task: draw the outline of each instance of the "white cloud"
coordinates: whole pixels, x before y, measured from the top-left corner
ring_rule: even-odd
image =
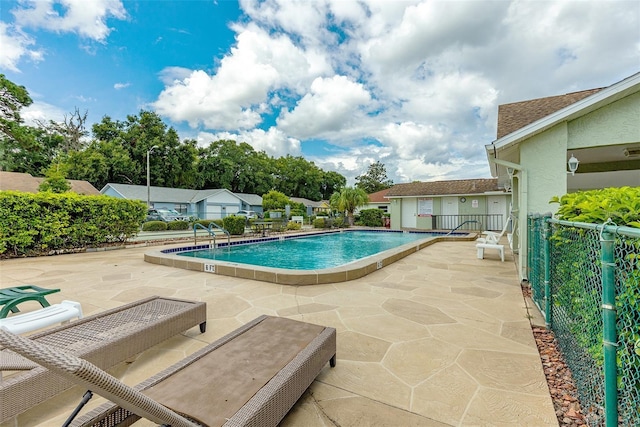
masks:
[[[39,100],[35,100],[30,106],[24,108],[20,111],[20,115],[26,125],[33,126],[38,126],[38,122],[47,123],[51,120],[58,122],[62,122],[65,116],[66,112],[54,105]]]
[[[213,130],[216,137],[244,140],[274,156],[300,148],[300,141],[334,145],[341,148],[310,157],[317,165],[343,173],[350,182],[376,160],[382,161],[393,181],[449,179],[490,176],[483,147],[495,138],[498,104],[565,93],[610,84],[637,71],[640,48],[637,30],[640,25],[640,10],[633,1],[534,2],[517,0],[509,2],[391,1],[367,0],[357,1],[242,0],[240,4],[249,19],[232,25],[237,41],[212,75],[196,70],[171,80],[154,105],[160,113],[170,118]],[[259,129],[266,114],[277,117],[276,125],[265,132]]]
[[[199,146],[206,146],[211,142],[219,140],[234,140],[239,143],[244,142],[248,143],[257,151],[263,151],[270,156],[278,158],[289,154],[293,156],[297,156],[301,155],[299,140],[289,137],[281,131],[273,127],[266,131],[259,129],[235,133],[229,132],[219,132],[215,133],[207,132],[199,132],[196,138]]]
[[[35,40],[15,26],[0,22],[0,46],[3,46],[0,50],[0,68],[8,69],[12,71],[19,72],[18,64],[24,56],[35,62],[41,61],[45,55],[41,49],[30,49],[31,45],[35,44]]]
[[[285,113],[278,119],[277,123],[280,128],[298,138],[303,138],[317,137],[337,132],[350,125],[361,116],[360,107],[365,106],[371,101],[371,97],[361,84],[356,83],[343,76],[335,76],[331,78],[318,78],[313,81],[308,92],[297,104],[293,110]]]
[[[126,19],[127,14],[121,1],[117,0],[27,0],[21,3],[21,7],[11,11],[18,26],[46,30],[63,33],[68,32],[76,33],[83,37],[103,43],[111,31],[106,22],[108,18]]]
[[[119,90],[129,87],[131,84],[127,82],[128,83],[115,83],[114,85],[114,89]]]
[[[226,130],[251,128],[262,122],[260,114],[265,111],[265,103],[269,101],[270,92],[276,89],[285,89],[294,93],[302,91],[305,87],[304,82],[310,79],[310,70],[329,69],[314,53],[307,55],[284,36],[272,36],[253,25],[238,34],[236,45],[227,56],[222,59],[216,73],[212,76],[201,70],[192,71],[189,76],[174,81],[165,88],[153,105],[158,113],[177,122],[186,121],[190,126],[195,127],[201,124],[208,128]]]

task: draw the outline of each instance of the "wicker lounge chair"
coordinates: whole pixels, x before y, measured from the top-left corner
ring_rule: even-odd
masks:
[[[30,301],[31,300],[39,302],[43,308],[50,305],[44,296],[61,291],[58,289],[47,289],[32,285],[25,285],[21,286],[0,289],[0,311],[0,318],[6,318],[9,312],[15,313],[19,312],[18,305],[26,301]]]
[[[275,426],[279,423],[328,362],[335,367],[336,339],[335,329],[277,317],[261,316],[133,388],[125,385],[90,363],[59,350],[4,331],[0,331],[0,344],[68,378],[112,401],[91,411],[70,425],[98,425],[102,426],[129,425],[142,417],[156,423],[170,425],[174,427],[203,425],[248,426],[264,427]]]
[[[108,369],[163,341],[192,327],[199,325],[203,333],[206,326],[206,303],[196,302],[154,296],[93,315],[85,317],[77,321],[40,332],[29,336],[31,342],[61,348],[70,353],[87,360],[103,369]],[[7,420],[56,395],[73,386],[73,382],[56,374],[45,368],[4,349],[0,351],[0,371],[23,370],[0,380],[0,422]]]

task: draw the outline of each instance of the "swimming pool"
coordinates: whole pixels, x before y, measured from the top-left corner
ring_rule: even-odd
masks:
[[[376,232],[368,231],[351,231],[345,232],[306,236],[294,238],[273,240],[257,244],[236,245],[229,248],[204,249],[192,251],[179,252],[178,256],[184,256],[286,269],[301,270],[313,270],[337,267],[399,246],[434,236],[429,233]]]
[[[340,230],[262,238],[258,239],[234,241],[228,247],[226,242],[217,245],[217,249],[211,250],[211,245],[198,245],[160,250],[156,250],[145,253],[145,261],[184,269],[290,285],[303,285],[342,282],[365,276],[440,240],[463,239],[473,239],[468,234],[458,233],[444,237],[445,233],[410,232],[383,230]]]

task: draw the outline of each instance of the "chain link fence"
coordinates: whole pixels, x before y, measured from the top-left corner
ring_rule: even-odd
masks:
[[[553,331],[574,378],[583,410],[590,426],[607,425],[640,426],[640,230],[608,224],[599,225],[561,221],[533,214],[529,219],[528,276],[534,300],[544,315],[547,326]]]

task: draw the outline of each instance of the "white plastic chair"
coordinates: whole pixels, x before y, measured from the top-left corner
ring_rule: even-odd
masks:
[[[511,217],[509,217],[505,223],[503,230],[499,233],[492,231],[483,231],[482,233],[486,237],[480,237],[475,241],[479,243],[490,244],[498,244],[500,240],[504,235],[507,231],[511,222]]]

